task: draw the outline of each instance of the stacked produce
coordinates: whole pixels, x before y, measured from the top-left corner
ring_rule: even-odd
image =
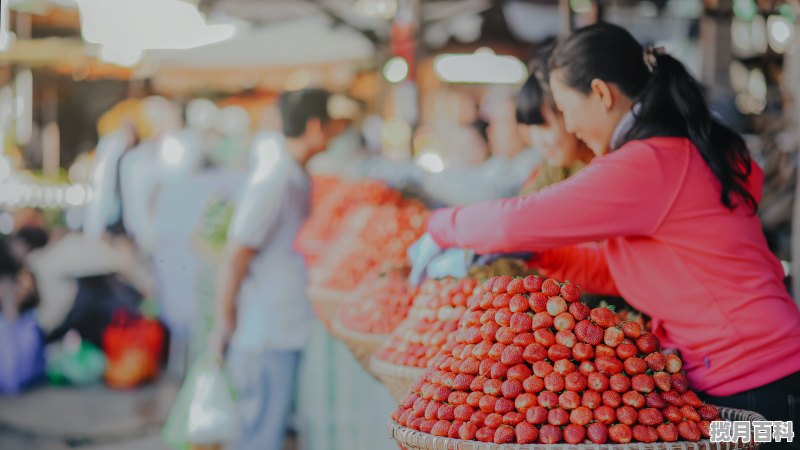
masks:
[[[375,273],[359,285],[352,295],[340,305],[337,314],[338,321],[347,329],[362,333],[377,334],[388,334],[395,330],[398,326],[407,316],[417,291],[408,284],[408,270],[404,268],[381,273]]]
[[[502,276],[489,279],[480,291],[471,297],[451,346],[436,357],[434,366],[419,379],[392,417],[400,425],[436,436],[501,444],[516,443],[568,444],[697,441],[708,434],[710,421],[718,420],[718,408],[704,403],[691,391],[679,357],[661,352],[659,340],[636,322],[616,323],[615,313],[606,308],[591,309],[580,301],[582,293],[577,286],[531,276],[520,278]],[[414,348],[412,355],[424,352]]]

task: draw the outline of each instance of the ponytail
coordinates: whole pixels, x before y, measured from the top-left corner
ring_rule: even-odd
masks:
[[[584,93],[590,93],[592,80],[599,79],[616,84],[624,94],[639,105],[634,110],[635,122],[624,138],[623,142],[661,136],[685,137],[691,141],[721,185],[720,201],[730,210],[738,206],[735,196],[744,201],[754,213],[757,209],[757,202],[747,188],[747,182],[751,172],[751,157],[741,136],[714,118],[707,104],[701,86],[679,61],[671,56],[652,48],[644,49],[627,30],[615,25],[602,23],[581,28],[558,46],[550,60],[550,71],[562,70],[565,82],[572,88]]]

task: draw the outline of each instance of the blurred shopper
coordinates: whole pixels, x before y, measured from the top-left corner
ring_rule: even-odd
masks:
[[[360,132],[360,124],[363,114],[363,106],[354,99],[341,95],[333,95],[330,101],[331,129],[337,136],[330,143],[326,151],[319,154],[310,161],[308,167],[309,173],[333,175],[349,179],[359,178],[360,167],[364,160],[370,156]]]
[[[217,295],[218,311],[210,342],[212,350],[220,354],[228,347],[227,362],[238,396],[238,404],[243,422],[242,435],[234,448],[280,450],[284,440],[301,351],[310,335],[313,313],[306,295],[306,275],[303,258],[292,248],[296,235],[309,212],[311,182],[305,166],[313,156],[326,148],[332,137],[328,109],[329,93],[318,88],[283,93],[279,101],[283,124],[283,134],[263,133],[255,139],[253,148],[257,159],[229,229],[229,240]]]

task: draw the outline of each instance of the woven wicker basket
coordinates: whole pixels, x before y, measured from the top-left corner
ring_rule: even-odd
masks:
[[[330,332],[332,329],[332,320],[339,305],[347,296],[348,292],[339,291],[317,287],[309,287],[307,290],[307,295],[313,306],[316,313],[321,321]]]
[[[681,441],[672,443],[660,442],[648,444],[641,443],[621,444],[583,444],[579,445],[561,444],[552,444],[548,445],[540,444],[495,444],[438,437],[402,426],[391,420],[389,426],[389,436],[396,441],[400,447],[409,450],[575,450],[700,450],[723,449],[756,449],[761,444],[753,443],[713,443],[708,440],[703,440],[696,442]],[[763,416],[750,411],[727,408],[719,408],[723,419],[733,421],[739,420],[752,421],[765,420]]]
[[[393,398],[399,403],[406,397],[415,381],[425,373],[426,369],[421,368],[397,365],[379,359],[373,356],[370,361],[370,370],[384,385],[390,393]]]
[[[352,330],[343,325],[338,318],[334,318],[332,324],[332,333],[334,337],[342,341],[348,348],[360,365],[368,372],[376,376],[371,370],[370,365],[370,359],[375,351],[391,336],[388,334],[377,334],[365,333]]]

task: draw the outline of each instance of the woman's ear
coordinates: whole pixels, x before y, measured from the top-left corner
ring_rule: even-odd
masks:
[[[603,106],[607,111],[611,110],[614,105],[615,100],[613,91],[608,83],[603,80],[599,79],[593,79],[591,83],[591,89],[593,94],[597,96]]]

